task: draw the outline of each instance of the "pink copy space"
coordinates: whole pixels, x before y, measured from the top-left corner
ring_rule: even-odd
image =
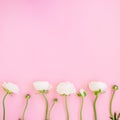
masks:
[[[50,105],[54,97],[58,97],[59,101],[54,108],[51,115],[51,120],[66,120],[64,104],[64,98],[59,96],[55,91],[56,84],[62,81],[69,81],[73,82],[76,87],[77,91],[81,88],[85,88],[87,91],[87,98],[85,99],[85,103],[83,113],[83,120],[93,120],[93,112],[92,103],[94,98],[93,94],[89,91],[88,87],[88,83],[92,80],[100,80],[106,82],[108,86],[106,93],[100,96],[97,105],[98,116],[98,120],[109,120],[109,101],[111,94],[111,87],[114,83],[120,86],[120,0],[39,0],[23,0],[19,1],[13,0],[8,0],[4,1],[0,0],[0,85],[5,81],[10,81],[15,83],[19,85],[20,89],[20,94],[7,97],[6,102],[6,120],[17,120],[21,117],[25,102],[24,97],[26,93],[30,93],[31,97],[25,118],[25,120],[44,120],[45,106],[44,101],[41,95],[36,94],[36,91],[33,89],[32,82],[38,80],[47,80],[53,84],[53,88],[48,95]],[[76,95],[71,95],[69,99],[70,120],[79,120],[79,112],[81,101]],[[120,112],[120,90],[115,97],[114,104],[114,111]],[[4,92],[0,86],[0,104],[3,98]],[[2,120],[2,103],[0,105],[0,119]]]

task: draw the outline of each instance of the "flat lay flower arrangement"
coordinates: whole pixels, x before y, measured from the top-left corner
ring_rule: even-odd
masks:
[[[68,101],[68,97],[73,94],[75,94],[80,98],[81,98],[80,116],[79,119],[82,120],[83,120],[83,114],[84,104],[84,99],[86,99],[87,94],[86,90],[82,88],[77,92],[75,87],[72,82],[67,81],[69,82],[61,82],[57,85],[56,90],[56,91],[60,96],[64,97],[65,106],[66,114],[66,120],[70,120],[69,105]],[[41,95],[42,95],[45,101],[46,105],[45,116],[44,120],[50,120],[50,116],[55,104],[58,102],[58,99],[56,98],[53,99],[53,103],[50,105],[49,106],[49,101],[46,95],[46,93],[47,95],[52,88],[52,85],[47,81],[37,81],[33,83],[33,85],[34,89]],[[105,93],[107,88],[107,85],[103,82],[97,81],[93,81],[88,84],[89,88],[93,93],[95,97],[93,102],[94,120],[98,120],[97,115],[97,110],[96,105],[97,107],[97,101],[99,97],[99,95]],[[6,100],[8,95],[15,94],[19,93],[19,88],[16,84],[9,82],[4,82],[2,85],[3,90],[4,88],[5,94],[2,101],[3,113],[2,120],[6,120],[6,109],[7,109],[5,105],[5,100]],[[113,103],[114,97],[116,93],[117,90],[119,89],[117,85],[113,85],[112,89],[112,93],[110,101],[109,112],[109,116],[107,117],[111,120],[119,120],[120,116],[120,113],[118,113],[114,112],[112,108],[113,108]],[[25,120],[25,114],[27,110],[28,104],[29,106],[29,101],[31,97],[31,96],[28,92],[25,97],[26,103],[24,106],[24,109],[21,118],[18,119],[21,120]]]

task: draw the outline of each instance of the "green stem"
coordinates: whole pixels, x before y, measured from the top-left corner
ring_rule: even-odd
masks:
[[[30,100],[26,99],[26,103],[22,116],[22,120],[24,120],[25,113],[28,105],[28,101]]]
[[[43,92],[42,94],[45,100],[46,106],[45,119],[45,120],[49,120],[48,115],[48,100],[45,94]]]
[[[113,99],[114,99],[115,92],[114,90],[110,101],[110,117],[113,117],[112,108]]]
[[[82,102],[80,110],[80,120],[82,120],[82,114],[84,102],[84,97],[82,97]]]
[[[93,119],[97,120],[97,116],[96,107],[96,103],[98,98],[98,94],[96,94],[96,97],[93,104],[94,110],[94,116],[95,118]]]
[[[3,107],[3,120],[5,120],[6,109],[5,108],[5,102],[6,98],[9,93],[7,91],[5,95],[4,95],[2,103]]]
[[[55,102],[53,102],[52,106],[51,106],[49,111],[48,114],[48,120],[50,120],[50,115],[53,108],[55,104]]]
[[[69,113],[67,100],[67,96],[65,96],[65,103],[67,116],[67,120],[69,120]]]

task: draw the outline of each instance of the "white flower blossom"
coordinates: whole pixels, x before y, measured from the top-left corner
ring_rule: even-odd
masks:
[[[57,89],[56,91],[61,95],[68,95],[76,93],[76,90],[74,86],[71,82],[62,82],[58,84]]]
[[[96,92],[100,91],[102,93],[106,91],[107,87],[107,85],[103,82],[97,81],[93,81],[89,83],[89,87],[91,91]]]
[[[18,93],[19,91],[19,89],[17,85],[13,83],[9,82],[4,82],[2,85],[3,88],[6,92],[11,93]]]
[[[79,94],[78,92],[78,96],[85,97],[87,95],[85,90],[84,89],[80,89]]]
[[[47,81],[37,81],[33,83],[34,88],[38,91],[47,91],[51,89],[52,87],[52,85]]]

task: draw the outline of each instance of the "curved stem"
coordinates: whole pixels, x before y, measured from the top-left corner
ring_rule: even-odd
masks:
[[[98,98],[98,94],[96,94],[96,97],[93,104],[94,110],[94,116],[95,118],[93,119],[97,120],[97,116],[96,107],[96,103]]]
[[[114,99],[115,92],[114,90],[110,101],[110,117],[113,117],[112,108],[113,99]]]
[[[82,114],[84,102],[84,97],[82,97],[82,102],[80,110],[80,120],[82,120]]]
[[[4,95],[2,103],[3,107],[3,120],[5,120],[5,112],[6,114],[5,106],[5,102],[6,98],[9,93],[7,91],[5,95]]]
[[[45,100],[46,106],[45,119],[45,120],[49,120],[48,115],[48,101],[46,96],[43,92],[42,94]]]
[[[51,106],[49,111],[48,114],[48,120],[50,120],[50,115],[53,108],[55,104],[55,102],[53,102],[52,106]]]
[[[65,103],[67,116],[67,120],[69,120],[69,113],[67,100],[67,96],[65,96]]]
[[[26,99],[26,103],[22,116],[22,120],[24,120],[25,113],[28,105],[28,99]]]

